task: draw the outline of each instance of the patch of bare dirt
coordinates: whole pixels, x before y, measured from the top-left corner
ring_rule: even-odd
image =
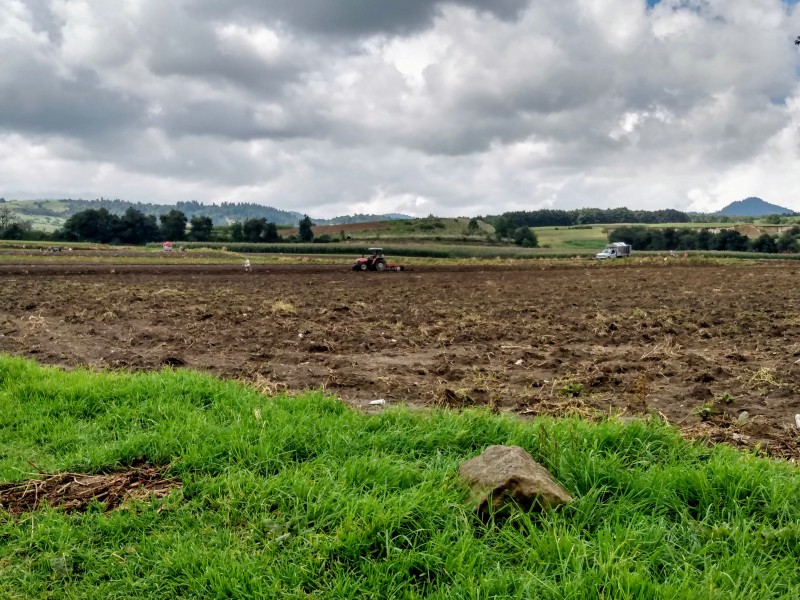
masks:
[[[61,473],[46,475],[16,483],[0,484],[0,508],[13,515],[34,511],[45,503],[52,507],[58,507],[67,512],[84,511],[93,500],[102,502],[107,512],[118,507],[128,499],[143,499],[151,497],[164,497],[173,489],[181,487],[181,483],[178,479],[164,477],[165,469],[144,464],[123,471],[109,474],[90,475],[75,473]]]

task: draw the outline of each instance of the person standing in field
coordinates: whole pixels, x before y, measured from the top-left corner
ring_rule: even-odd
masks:
[[[250,259],[245,259],[244,263],[244,267],[246,272],[250,272],[252,271]]]

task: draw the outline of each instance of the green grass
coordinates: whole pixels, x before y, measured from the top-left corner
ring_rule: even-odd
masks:
[[[452,244],[410,242],[405,244],[401,239],[388,244],[381,245],[389,262],[399,258],[439,258],[444,259],[475,258],[486,259],[499,258],[503,259],[548,257],[546,258],[572,257],[578,254],[586,254],[586,251],[574,250],[556,250],[545,248],[523,248],[512,245],[487,245],[483,246]],[[191,249],[207,248],[214,250],[226,249],[231,252],[294,255],[334,255],[350,257],[356,257],[367,253],[368,246],[360,244],[346,243],[283,243],[267,244],[261,243],[181,242],[179,246]],[[151,243],[148,247],[157,247]]]
[[[433,238],[438,237],[461,238],[465,237],[474,239],[478,242],[485,238],[487,234],[494,234],[493,226],[481,220],[477,221],[478,229],[470,233],[468,227],[470,218],[458,218],[428,217],[409,220],[399,220],[389,221],[390,229],[387,231],[383,230],[378,232],[382,236],[406,238]]]
[[[170,473],[183,479],[183,491],[106,514],[97,506],[86,513],[67,515],[50,508],[15,518],[0,511],[0,588],[3,598],[681,598],[795,598],[800,585],[800,473],[791,465],[737,453],[732,448],[690,445],[660,421],[625,423],[546,419],[530,422],[483,412],[411,411],[398,408],[376,416],[362,415],[320,392],[269,399],[246,387],[188,371],[131,374],[43,369],[28,360],[0,356],[0,481],[21,481],[34,465],[44,470],[105,471],[141,458],[171,466]],[[496,443],[521,445],[550,470],[577,499],[556,513],[543,514],[516,512],[507,520],[485,524],[475,519],[464,502],[465,490],[457,479],[458,464]]]
[[[34,213],[37,211],[44,211],[56,213],[64,213],[69,209],[69,204],[61,200],[10,200],[2,204],[15,211],[24,214],[27,212]]]
[[[609,226],[596,225],[589,228],[554,227],[537,227],[533,229],[538,239],[539,246],[555,249],[588,249],[597,252],[603,249],[608,242],[608,236]]]
[[[33,228],[40,231],[51,232],[62,227],[66,220],[67,203],[57,200],[49,200],[27,201],[12,200],[1,204],[0,205],[13,211],[20,219],[30,223]]]
[[[354,243],[302,244],[287,243],[279,244],[205,242],[181,242],[180,246],[188,251],[162,252],[160,243],[128,247],[86,243],[76,244],[42,242],[0,241],[0,264],[35,264],[44,263],[129,265],[150,264],[242,264],[242,255],[247,254],[254,264],[301,263],[336,264],[350,267],[354,258],[366,253],[367,247]],[[486,246],[405,242],[398,240],[383,248],[388,261],[401,263],[411,268],[424,265],[491,265],[512,264],[522,266],[527,259],[578,259],[583,263],[590,260],[606,243],[592,241],[589,233],[586,239],[563,240],[553,247],[523,248],[512,245],[496,245]],[[695,250],[688,253],[693,261],[710,260],[800,260],[800,254],[769,254],[763,253]],[[67,246],[97,252],[92,255],[64,252],[52,254],[48,253],[18,254],[9,251],[24,248],[47,248],[54,245]],[[606,261],[605,265],[621,266],[648,260],[660,260],[666,255],[665,251],[634,251],[633,260]],[[144,251],[146,255],[124,256],[124,250]],[[565,230],[568,236],[571,231],[588,232],[592,230]]]

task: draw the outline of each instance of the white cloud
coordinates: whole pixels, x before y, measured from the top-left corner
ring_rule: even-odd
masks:
[[[253,201],[324,217],[353,212],[407,212],[411,214],[469,215],[544,207],[617,206],[710,210],[752,194],[800,211],[795,178],[800,169],[800,52],[791,42],[800,32],[800,8],[778,0],[663,0],[649,10],[644,0],[566,0],[562,2],[410,0],[403,10],[392,4],[233,0],[227,3],[193,0],[181,4],[147,0],[108,4],[77,0],[0,0],[0,127],[3,197],[108,196],[147,201]]]
[[[215,28],[215,32],[223,52],[251,54],[267,62],[271,62],[279,58],[283,45],[280,37],[274,30],[261,26],[250,27],[230,23]]]

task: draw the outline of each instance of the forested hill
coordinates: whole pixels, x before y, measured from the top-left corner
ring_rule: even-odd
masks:
[[[770,203],[756,197],[750,197],[745,199],[733,202],[720,210],[718,214],[733,216],[756,216],[754,217],[773,215],[791,215],[795,214],[793,210]]]
[[[65,219],[83,210],[104,208],[115,215],[121,215],[129,208],[134,208],[145,214],[158,216],[176,208],[185,214],[189,219],[198,215],[210,217],[215,225],[223,225],[236,221],[243,221],[254,218],[258,219],[263,218],[274,224],[295,226],[304,215],[298,212],[282,210],[254,203],[238,203],[204,204],[194,201],[178,202],[174,205],[153,204],[101,198],[93,200],[73,199],[8,201],[7,206],[23,219],[27,217],[52,217],[58,219]],[[393,214],[381,215],[371,215],[358,214],[337,217],[332,219],[318,219],[311,215],[313,222],[319,225],[328,225],[412,218],[406,215]]]

